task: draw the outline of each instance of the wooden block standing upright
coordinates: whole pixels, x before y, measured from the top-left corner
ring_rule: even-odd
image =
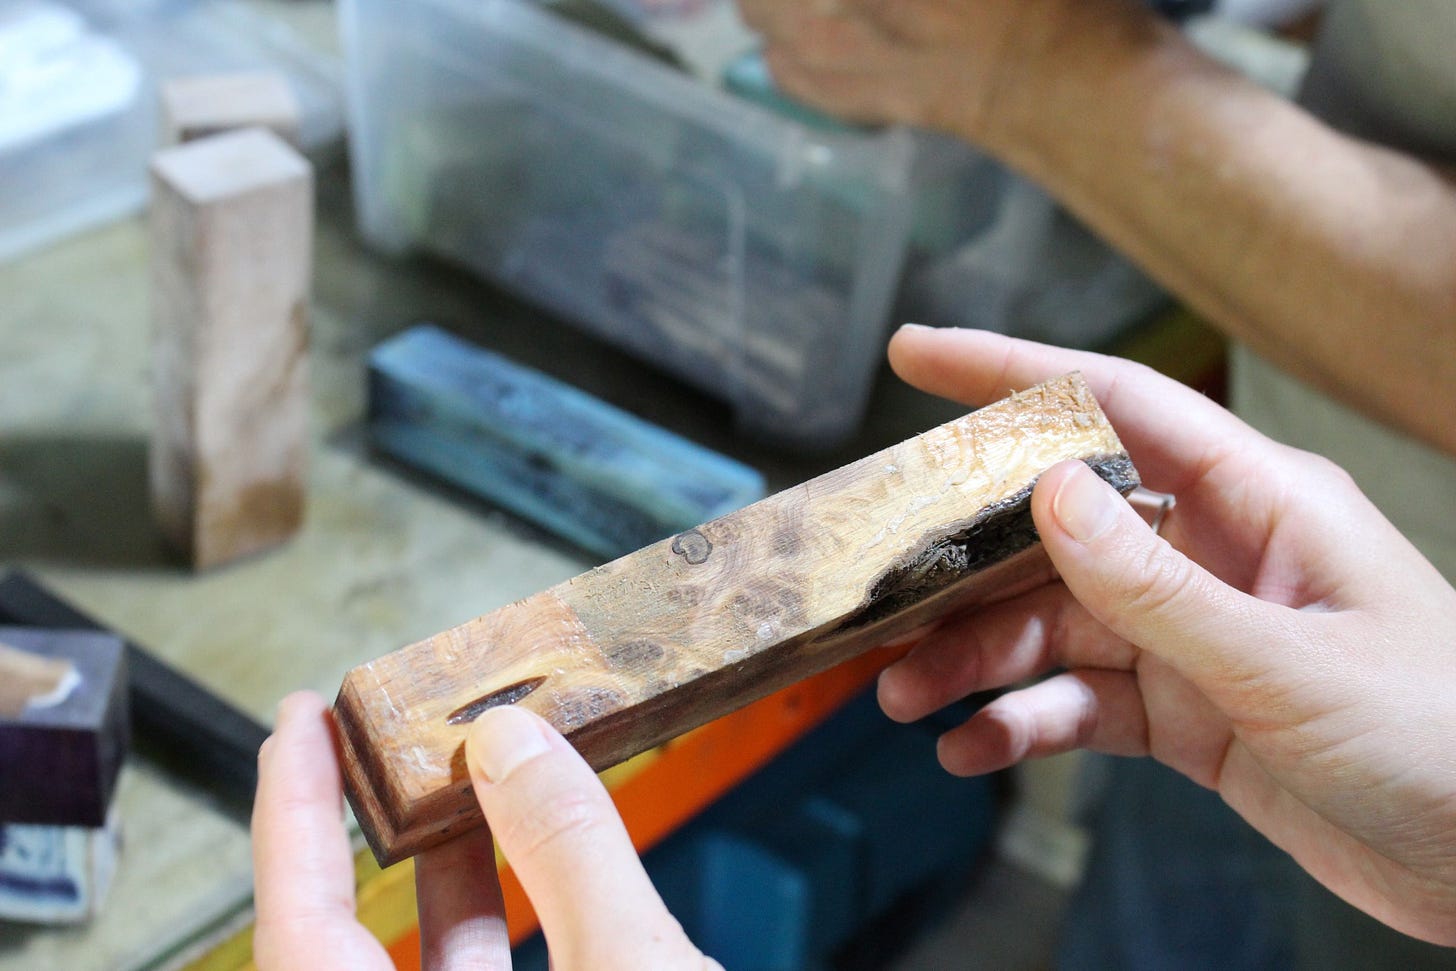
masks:
[[[160,86],[161,118],[164,145],[174,145],[215,134],[255,126],[266,128],[295,146],[299,144],[301,113],[298,102],[286,78],[273,72],[243,72],[237,73],[184,76],[165,79]]]
[[[869,457],[623,557],[536,595],[349,671],[335,705],[349,800],[376,855],[384,864],[400,860],[480,822],[462,755],[468,725],[480,712],[500,704],[520,704],[554,723],[596,769],[605,768],[958,608],[1011,596],[1052,577],[1030,515],[1030,494],[1037,477],[1060,460],[1082,459],[1125,494],[1138,484],[1136,472],[1084,381],[1074,374],[1019,394]]]
[[[275,135],[262,129],[247,129],[164,149],[152,161],[151,227],[156,417],[149,465],[153,507],[163,534],[199,568],[220,564],[279,544],[298,531],[304,510],[308,426],[307,322],[313,227],[313,180],[309,163]]]

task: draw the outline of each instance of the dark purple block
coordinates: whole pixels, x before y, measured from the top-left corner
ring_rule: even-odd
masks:
[[[0,626],[0,642],[29,653],[71,660],[82,681],[64,701],[51,707],[25,709],[17,718],[0,718],[0,822],[98,828],[104,825],[115,784],[129,741],[126,664],[123,642],[115,636],[101,632]]]

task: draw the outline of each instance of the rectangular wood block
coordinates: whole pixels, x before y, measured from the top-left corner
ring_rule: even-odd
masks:
[[[164,145],[174,145],[215,134],[254,126],[266,128],[292,145],[298,146],[302,112],[286,77],[274,72],[258,71],[171,77],[160,83],[161,120]]]
[[[76,678],[54,703],[25,705],[0,716],[0,822],[100,828],[106,821],[116,780],[129,744],[126,659],[122,642],[112,635],[91,631],[56,631],[33,628],[0,626],[0,643],[24,656],[68,661]],[[0,677],[13,676],[0,661]]]
[[[597,770],[605,768],[958,608],[1005,598],[1052,578],[1029,513],[1030,490],[1040,474],[1061,460],[1082,459],[1125,494],[1137,485],[1136,472],[1080,375],[1070,375],[1022,393],[725,516],[666,539],[543,592],[349,671],[335,704],[348,797],[378,859],[388,865],[480,823],[463,760],[463,742],[470,720],[490,706],[513,702],[554,723]]]
[[[159,151],[152,162],[151,251],[154,326],[153,369],[156,414],[149,465],[153,506],[162,533],[199,568],[223,563],[279,544],[298,531],[304,511],[308,425],[307,322],[313,227],[313,181],[309,163],[273,134],[250,128]]]
[[[563,383],[456,338],[435,326],[419,324],[375,348],[369,363],[369,427],[372,444],[385,453],[437,475],[607,559],[614,558],[763,498],[765,482],[757,471],[655,426]]]

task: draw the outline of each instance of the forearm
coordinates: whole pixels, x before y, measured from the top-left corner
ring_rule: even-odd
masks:
[[[1170,26],[1121,0],[1048,0],[1009,53],[990,106],[961,132],[1047,188],[1163,284],[1230,334],[1312,384],[1452,453],[1456,450],[1456,270],[1456,181],[1435,166],[1341,135],[1299,108],[1205,59]]]

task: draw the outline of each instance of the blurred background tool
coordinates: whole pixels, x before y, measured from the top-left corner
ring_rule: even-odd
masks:
[[[95,914],[105,897],[118,850],[118,829],[112,798],[128,744],[126,665],[122,641],[108,634],[82,630],[47,630],[30,627],[0,626],[0,763],[0,919],[47,924],[83,922]]]
[[[123,641],[131,736],[145,755],[159,758],[168,768],[203,792],[211,793],[241,819],[250,815],[257,779],[256,754],[270,730],[134,643]],[[104,631],[103,627],[42,587],[22,572],[11,572],[0,578],[0,623],[64,630]]]

